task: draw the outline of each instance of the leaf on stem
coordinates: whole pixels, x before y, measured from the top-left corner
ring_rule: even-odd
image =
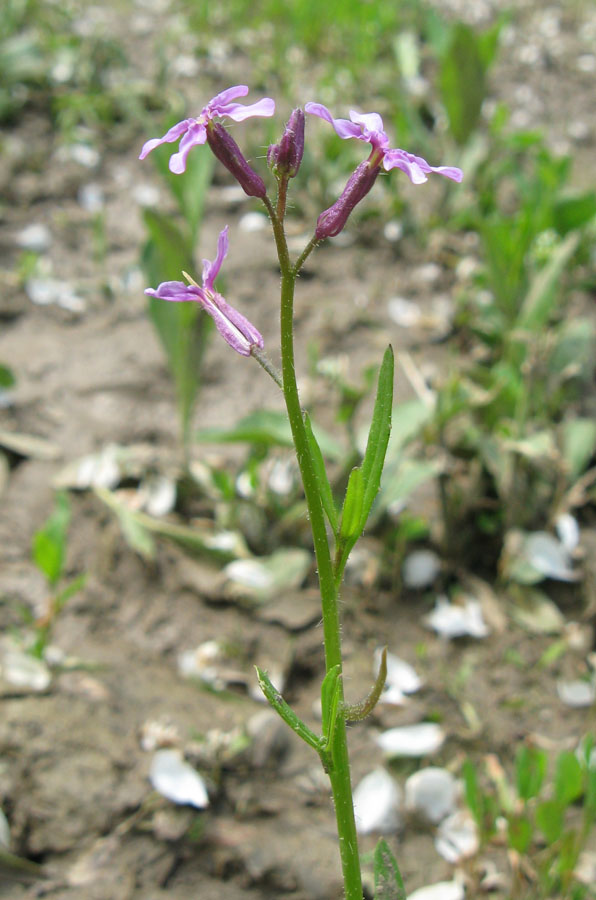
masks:
[[[331,528],[335,536],[337,536],[339,525],[337,509],[327,474],[323,456],[313,431],[310,418],[306,412],[304,415],[304,424],[310,451],[313,463],[322,504]]]
[[[376,846],[374,852],[374,900],[406,900],[406,892],[397,862],[385,840],[381,837]]]
[[[266,672],[255,666],[259,685],[266,699],[278,714],[295,733],[311,747],[320,753],[323,748],[324,740],[318,736],[302,721],[285,701],[280,693],[274,686],[270,680]]]
[[[340,667],[339,664],[330,669],[327,673],[321,687],[322,719],[322,725],[323,735],[325,742],[324,750],[329,750],[332,744],[339,709],[341,686],[341,678]]]
[[[376,680],[368,696],[362,701],[356,704],[350,705],[344,705],[343,711],[345,720],[348,722],[359,721],[367,717],[376,705],[381,695],[386,681],[387,673],[387,648],[384,647],[381,654],[379,669]]]

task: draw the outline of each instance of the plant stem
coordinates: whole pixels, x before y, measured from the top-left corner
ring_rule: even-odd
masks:
[[[267,197],[265,201],[271,220],[279,258],[281,273],[281,346],[283,390],[299,466],[301,473],[312,533],[320,586],[323,618],[326,672],[338,665],[341,674],[342,659],[338,596],[322,503],[301,409],[295,374],[293,329],[293,304],[297,266],[291,266],[283,226]],[[363,896],[357,838],[355,823],[345,720],[339,715],[331,746],[329,773],[334,801],[346,900],[362,900]],[[340,703],[343,703],[343,688],[340,688]]]

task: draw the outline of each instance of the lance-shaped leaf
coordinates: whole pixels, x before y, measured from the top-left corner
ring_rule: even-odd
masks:
[[[390,345],[385,352],[379,375],[376,400],[366,449],[362,465],[362,472],[364,484],[364,496],[360,531],[364,530],[373,502],[378,492],[391,428],[391,413],[393,398],[394,358],[392,347]]]
[[[346,562],[353,547],[364,530],[375,498],[379,489],[391,427],[391,418],[393,395],[394,360],[392,347],[388,346],[379,373],[377,392],[373,415],[366,448],[361,468],[352,470],[346,491],[335,564],[336,583],[340,581]]]
[[[323,455],[313,431],[310,418],[306,412],[304,418],[304,424],[310,451],[316,475],[319,492],[324,510],[334,535],[337,536],[339,523],[338,520],[338,514],[326,470]]]
[[[406,900],[406,892],[397,862],[385,840],[381,838],[376,845],[374,852],[374,900]]]
[[[324,750],[329,750],[332,744],[338,715],[340,706],[341,682],[340,666],[336,665],[329,670],[326,675],[321,687],[322,721],[323,735],[325,742]]]
[[[353,468],[350,474],[343,505],[340,528],[340,542],[345,543],[353,543],[359,537],[361,530],[362,513],[364,500],[364,483],[361,468]]]
[[[280,693],[271,682],[266,672],[255,666],[260,687],[266,699],[278,714],[295,733],[311,747],[320,753],[324,748],[324,739],[318,736],[302,721],[285,701]]]

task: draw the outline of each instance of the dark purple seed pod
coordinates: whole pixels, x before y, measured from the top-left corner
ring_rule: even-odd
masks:
[[[315,238],[319,240],[338,235],[344,227],[350,214],[356,205],[363,199],[373,186],[380,171],[380,165],[371,166],[368,160],[361,163],[350,177],[342,193],[336,202],[318,217],[315,233]]]
[[[266,187],[264,181],[250,166],[235,141],[221,124],[210,122],[207,128],[207,141],[216,158],[231,172],[247,195],[263,199],[266,195]]]
[[[304,149],[305,115],[302,109],[298,108],[292,112],[279,143],[270,145],[267,154],[268,165],[276,177],[294,178],[297,173],[302,160]]]

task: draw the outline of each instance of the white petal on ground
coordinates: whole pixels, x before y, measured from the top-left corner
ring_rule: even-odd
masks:
[[[408,900],[462,900],[465,896],[464,887],[457,881],[451,881],[449,882],[441,882],[420,888],[408,896]]]
[[[411,665],[388,651],[387,656],[387,675],[385,688],[379,701],[396,705],[402,705],[405,699],[403,695],[417,692],[422,687],[422,682],[415,670]],[[382,648],[378,648],[374,655],[374,671],[376,676],[379,670]]]
[[[405,799],[406,809],[433,824],[437,824],[443,819],[455,811],[457,794],[457,780],[450,772],[443,768],[435,767],[428,767],[418,771],[408,778],[405,784]]]
[[[567,513],[559,516],[555,523],[555,529],[563,547],[568,553],[572,553],[578,546],[580,538],[580,531],[577,519],[572,515]]]
[[[2,660],[2,675],[5,681],[18,688],[25,689],[35,692],[44,692],[48,687],[51,680],[50,672],[45,662],[32,656],[19,648],[10,648],[5,651]]]
[[[258,590],[265,590],[271,587],[274,579],[272,574],[258,559],[246,559],[242,560],[236,560],[226,566],[224,570],[225,574],[228,578],[244,587],[251,588]]]
[[[25,284],[25,290],[31,301],[40,306],[55,304],[71,312],[82,312],[85,308],[85,301],[76,294],[73,287],[67,282],[52,278],[29,278]]]
[[[39,253],[45,252],[51,244],[52,240],[51,233],[48,227],[41,223],[32,223],[20,231],[16,237],[16,244],[23,249]]]
[[[399,297],[394,297],[388,301],[387,305],[389,316],[395,323],[402,327],[408,328],[418,325],[422,317],[418,304],[405,298]]]
[[[446,596],[438,596],[434,610],[423,619],[425,623],[443,637],[452,638],[467,636],[482,638],[488,636],[489,630],[483,618],[481,606],[479,602],[471,598],[466,598],[464,605],[450,603]]]
[[[409,588],[419,589],[427,587],[433,584],[441,569],[441,561],[437,554],[430,550],[426,549],[411,552],[404,560],[402,571],[404,585]]]
[[[208,794],[203,780],[194,768],[184,761],[180,752],[172,749],[164,749],[156,752],[153,758],[149,777],[154,789],[169,800],[181,805],[190,805],[200,809],[206,808],[209,804]]]
[[[479,838],[476,824],[470,813],[466,810],[459,810],[443,820],[438,829],[435,844],[438,853],[450,863],[455,864],[476,854],[479,848]]]
[[[578,574],[572,567],[572,560],[565,546],[551,534],[541,531],[528,534],[525,543],[524,554],[528,563],[538,572],[547,578],[568,582],[578,581]]]
[[[398,830],[401,824],[400,808],[402,803],[402,793],[400,787],[386,770],[379,767],[367,775],[361,780],[354,792],[354,807],[357,830],[359,834],[367,834],[372,832],[389,833]]]
[[[557,682],[557,692],[561,701],[568,706],[577,708],[588,707],[595,703],[596,697],[596,686],[594,681],[579,679],[578,680],[566,681],[561,680]]]
[[[442,728],[436,723],[421,723],[416,725],[393,728],[376,736],[375,741],[389,757],[421,757],[433,754],[439,750],[445,739],[446,735]]]

